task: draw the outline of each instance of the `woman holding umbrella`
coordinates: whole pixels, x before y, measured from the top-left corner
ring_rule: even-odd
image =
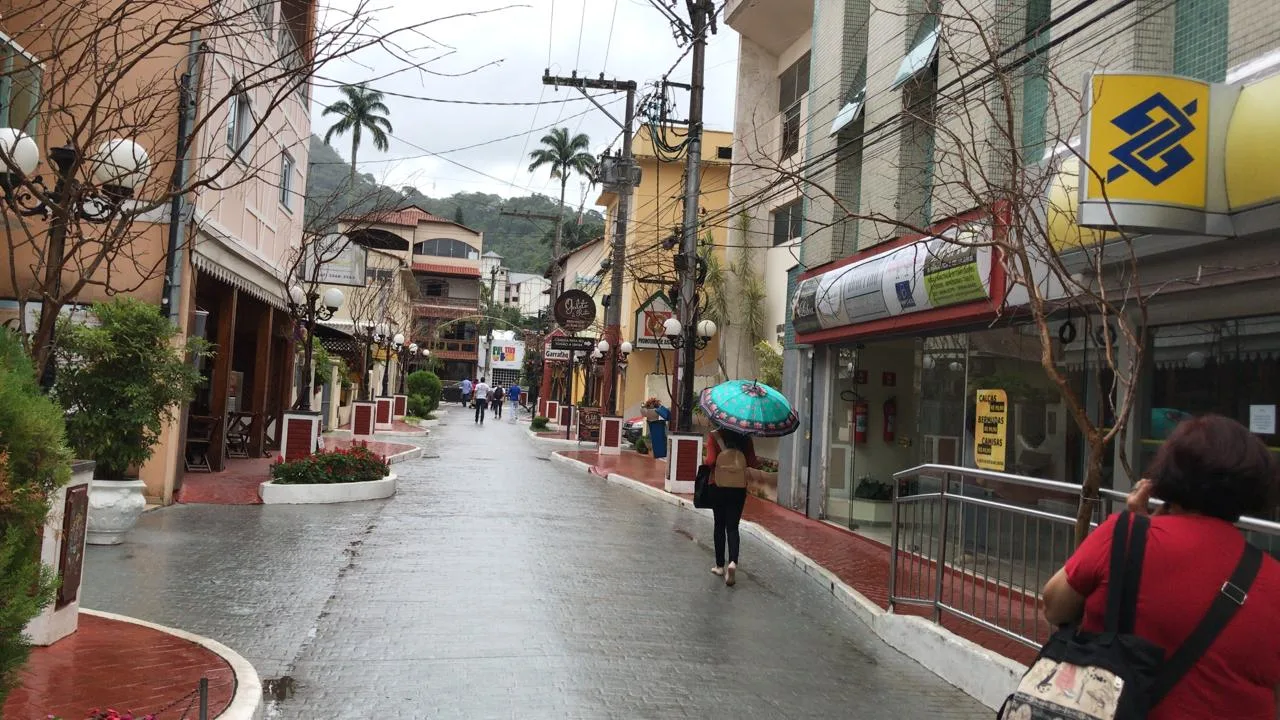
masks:
[[[798,428],[798,418],[785,397],[773,388],[754,381],[734,380],[703,390],[699,405],[717,429],[707,433],[705,463],[713,467],[712,481],[716,486],[713,505],[715,562],[712,572],[724,576],[726,586],[735,585],[740,543],[739,526],[746,499],[749,472],[759,472],[760,462],[755,453],[751,436],[779,436],[788,434]]]

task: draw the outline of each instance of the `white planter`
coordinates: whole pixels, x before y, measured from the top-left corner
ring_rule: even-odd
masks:
[[[271,480],[259,486],[260,496],[264,504],[324,504],[361,501],[387,498],[395,495],[397,475],[390,474],[380,480],[348,483],[312,484],[276,484]]]
[[[146,504],[144,496],[145,483],[139,480],[116,481],[95,479],[90,484],[87,526],[87,543],[97,545],[112,545],[121,543],[125,534],[134,527]]]
[[[892,501],[883,501],[854,498],[850,503],[850,515],[852,520],[861,525],[876,526],[888,526],[892,525],[893,507]]]

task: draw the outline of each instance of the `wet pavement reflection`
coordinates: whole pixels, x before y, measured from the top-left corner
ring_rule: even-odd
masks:
[[[711,572],[710,519],[540,460],[522,425],[493,422],[479,428],[462,410],[453,410],[427,439],[402,440],[426,446],[425,457],[396,465],[400,492],[391,500],[328,506],[175,506],[147,514],[123,546],[89,548],[83,603],[212,636],[237,650],[256,666],[268,690],[268,717],[309,720],[320,717],[399,718],[451,717],[588,718],[730,717],[986,718],[991,712],[884,644],[818,585],[763,544],[745,535],[738,585],[728,589]]]

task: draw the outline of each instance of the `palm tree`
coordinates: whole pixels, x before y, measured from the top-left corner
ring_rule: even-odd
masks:
[[[327,145],[333,136],[351,133],[351,162],[350,189],[354,191],[357,168],[357,155],[364,131],[368,130],[376,149],[385,151],[389,148],[388,134],[394,131],[386,116],[390,109],[383,103],[383,93],[368,88],[362,83],[357,85],[341,85],[340,92],[346,97],[323,108],[322,115],[337,115],[340,119],[325,133],[324,140]]]
[[[587,150],[590,142],[588,136],[580,133],[570,137],[567,127],[556,127],[539,141],[544,145],[530,153],[531,162],[528,169],[531,173],[544,166],[549,166],[551,178],[560,180],[560,194],[559,215],[553,240],[553,262],[560,257],[564,217],[566,187],[571,174],[576,173],[592,180],[596,163],[595,158]]]

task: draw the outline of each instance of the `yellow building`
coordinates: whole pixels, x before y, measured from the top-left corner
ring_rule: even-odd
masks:
[[[642,127],[634,139],[633,154],[642,172],[641,183],[634,191],[627,231],[621,327],[623,339],[630,341],[634,348],[622,383],[619,410],[623,417],[638,416],[641,402],[653,395],[669,406],[677,352],[661,336],[662,322],[673,313],[666,297],[676,279],[674,264],[676,249],[664,249],[663,242],[679,235],[683,214],[683,189],[684,157],[660,158],[647,127]],[[733,137],[729,132],[705,131],[703,135],[699,209],[705,217],[717,217],[729,204],[729,176]],[[697,356],[695,390],[723,380],[719,359],[720,343],[717,336]],[[723,265],[729,223],[718,219],[702,229],[701,239],[711,238],[716,256]],[[607,189],[595,203],[605,208],[607,240],[611,241],[618,195]],[[605,273],[599,297],[610,294],[610,273]],[[668,145],[676,142],[676,138],[667,138]]]

